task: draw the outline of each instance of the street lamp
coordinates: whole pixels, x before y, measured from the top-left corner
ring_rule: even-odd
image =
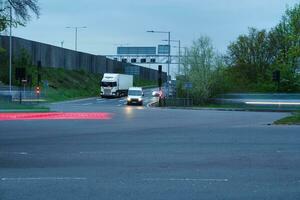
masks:
[[[10,93],[11,95],[12,87],[12,6],[11,3],[9,8],[10,10],[10,32],[9,47],[10,45],[9,54],[9,83]]]
[[[178,47],[179,51],[177,52],[179,52],[178,63],[178,74],[180,74],[180,70],[181,60],[181,41],[179,40],[170,40],[170,42],[178,42]],[[167,40],[161,40],[164,41],[169,41]]]
[[[75,51],[77,51],[77,41],[78,29],[82,29],[87,28],[86,26],[78,27],[77,26],[73,27],[67,26],[69,27],[65,27],[69,29],[74,29],[75,31]]]
[[[169,85],[170,69],[170,50],[171,52],[170,43],[171,39],[170,38],[171,32],[169,31],[156,31],[153,30],[149,31],[146,32],[150,33],[157,33],[168,34],[168,45],[169,49],[168,54],[168,62],[167,77],[167,96],[169,96]]]

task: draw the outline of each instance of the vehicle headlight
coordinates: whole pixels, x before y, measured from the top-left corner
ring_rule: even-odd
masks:
[[[128,96],[127,101],[131,101],[131,97],[130,99]]]
[[[142,101],[142,98],[139,98],[138,101]]]

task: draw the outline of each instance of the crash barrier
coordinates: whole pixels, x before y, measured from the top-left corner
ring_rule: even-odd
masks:
[[[162,98],[160,101],[160,105],[164,107],[173,107],[171,106],[178,107],[186,107],[193,106],[193,99],[187,98]]]

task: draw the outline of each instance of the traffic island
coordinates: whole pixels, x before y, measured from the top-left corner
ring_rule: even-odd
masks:
[[[292,116],[289,116],[282,119],[278,120],[273,123],[276,125],[300,125],[300,112],[295,112],[297,113],[293,113]]]

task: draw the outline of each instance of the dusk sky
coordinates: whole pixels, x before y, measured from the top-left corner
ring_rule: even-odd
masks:
[[[264,28],[269,29],[278,23],[286,8],[293,5],[299,1],[295,0],[163,0],[113,0],[109,1],[95,0],[40,0],[41,14],[39,19],[33,18],[25,28],[21,27],[13,30],[13,35],[24,38],[54,45],[60,46],[61,41],[64,41],[64,47],[74,49],[74,30],[64,28],[67,26],[87,26],[87,29],[80,29],[78,35],[78,50],[95,54],[116,54],[116,47],[121,44],[125,46],[156,46],[162,43],[161,40],[167,39],[167,35],[146,33],[147,30],[152,30],[171,31],[171,39],[182,40],[182,46],[189,46],[192,41],[203,35],[209,36],[212,40],[215,47],[219,52],[226,52],[226,48],[230,42],[235,40],[240,34],[247,33],[248,27]],[[173,53],[177,52],[174,48]]]

